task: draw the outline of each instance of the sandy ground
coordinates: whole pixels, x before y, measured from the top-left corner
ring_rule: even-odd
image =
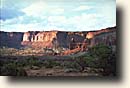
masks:
[[[82,72],[66,72],[65,69],[59,68],[42,68],[35,70],[29,69],[25,71],[27,72],[28,76],[100,76],[100,75],[96,73],[91,73],[93,72],[90,73],[86,71]]]

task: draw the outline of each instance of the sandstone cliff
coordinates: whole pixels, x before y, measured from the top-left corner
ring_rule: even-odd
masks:
[[[100,43],[110,46],[116,46],[116,28],[111,29],[113,30],[107,32],[103,32],[99,34],[95,35],[96,36],[91,39],[91,45],[90,43],[91,46],[99,44],[102,44]]]
[[[73,37],[76,43],[81,42],[85,39],[85,36],[82,36],[77,33],[79,32],[68,32],[54,31],[47,31],[43,32],[37,32],[39,33],[32,32],[28,32],[24,33],[22,42],[21,43],[21,44],[26,46],[26,45],[34,47],[38,48],[37,47],[41,48],[39,47],[46,47],[50,48],[53,47],[53,42],[56,41],[58,42],[59,46],[64,47],[68,47],[70,42]]]
[[[90,31],[74,32],[58,31],[31,31],[23,33],[21,32],[2,32],[1,30],[0,35],[0,47],[7,46],[7,47],[20,48],[22,46],[27,46],[35,48],[44,48],[46,47],[51,48],[53,47],[55,42],[61,47],[65,48],[69,48],[69,44],[72,42],[72,38],[74,40],[73,42],[77,43],[81,43],[86,39],[92,39],[94,41],[98,40],[95,38],[97,38],[96,36],[101,34],[104,33],[112,32],[114,30],[115,32],[116,27],[110,27],[112,28],[108,28],[95,31]],[[95,43],[97,42],[92,42]]]

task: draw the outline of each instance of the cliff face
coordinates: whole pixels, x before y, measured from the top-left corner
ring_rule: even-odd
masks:
[[[57,32],[49,31],[47,32],[28,32],[24,33],[22,42],[21,43],[21,44],[26,46],[26,45],[34,47],[40,47],[38,48],[43,47],[52,47],[52,42],[55,37],[56,39],[56,36]]]
[[[104,44],[110,46],[116,46],[116,28],[111,29],[113,30],[107,32],[103,32],[99,34],[95,35],[96,36],[92,38],[91,41],[91,46],[103,43]]]
[[[96,31],[89,31],[86,36],[86,38],[91,39],[97,35],[99,35],[103,33],[108,33],[109,32],[116,31],[116,27],[112,27],[104,29],[103,29]]]
[[[3,46],[7,47],[11,47],[20,48],[21,47],[21,43],[23,35],[23,33],[19,32],[4,32],[0,31],[0,47],[5,47]]]
[[[85,36],[80,36],[82,35],[76,34],[79,32],[68,32],[54,31],[47,31],[45,32],[37,32],[39,33],[32,32],[28,32],[24,33],[22,42],[21,43],[22,45],[27,46],[27,45],[35,48],[45,47],[52,48],[54,44],[54,40],[55,41],[60,45],[58,46],[64,47],[68,47],[70,42],[71,42],[72,37],[75,41],[76,43],[80,42],[79,43],[83,41],[85,38]]]
[[[103,39],[99,39],[99,41],[97,36],[103,33],[107,33],[111,32],[117,28],[115,27],[110,27],[112,28],[108,28],[96,31],[89,31],[77,32],[73,32],[57,31],[46,31],[42,32],[38,31],[31,31],[23,33],[21,32],[0,32],[0,47],[7,46],[7,47],[20,48],[22,46],[29,46],[35,48],[44,48],[46,47],[51,48],[53,47],[56,42],[60,47],[69,48],[69,45],[72,41],[72,39],[74,43],[81,43],[86,39],[90,39],[92,40],[94,44],[91,43],[91,45],[93,45],[97,43],[97,41],[99,42]]]

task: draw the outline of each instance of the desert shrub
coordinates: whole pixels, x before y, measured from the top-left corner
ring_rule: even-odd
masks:
[[[26,67],[28,64],[26,60],[22,60],[18,62],[18,66]]]
[[[47,68],[52,68],[56,66],[60,66],[61,64],[59,62],[51,60],[46,60],[43,62],[43,66]]]
[[[10,48],[4,47],[2,48],[0,48],[0,55],[14,55],[14,52],[15,54],[18,50],[14,48]]]
[[[0,61],[0,67],[4,65],[5,61],[1,60]]]
[[[44,61],[43,65],[44,63],[44,67],[48,68],[52,68],[53,66],[51,61],[46,61],[48,60]]]
[[[95,63],[96,66],[101,68],[105,68],[108,64],[108,60],[110,57],[112,53],[112,49],[108,46],[106,45],[101,44],[97,45],[93,47],[89,50],[89,54],[94,58],[96,62]]]
[[[3,65],[0,69],[0,75],[11,76],[26,76],[27,74],[23,67],[18,66],[16,62],[15,61],[13,62],[9,62],[5,64],[3,64]]]
[[[104,71],[105,75],[108,75],[112,73],[113,74],[115,74],[116,66],[116,54],[114,51],[113,53],[111,47],[101,44],[94,46],[87,51],[89,52],[81,56],[77,57],[76,56],[76,61],[82,68],[83,71],[84,69],[84,67],[89,66],[87,67],[96,68],[102,68]]]
[[[76,63],[81,67],[80,71],[84,71],[85,67],[90,67],[94,68],[95,66],[95,62],[94,64],[95,61],[96,60],[87,54],[84,55],[80,56],[75,58]]]
[[[81,66],[75,61],[72,62],[64,61],[63,65],[64,69],[71,69],[79,71],[81,70]]]
[[[21,61],[23,65],[33,67],[31,66],[36,66],[41,67],[43,65],[43,61],[33,56],[32,57],[28,57],[30,58],[23,60],[25,61]]]
[[[108,61],[107,65],[104,70],[104,75],[107,75],[111,73],[112,75],[117,76],[117,68],[116,70],[117,66],[117,63],[116,65],[117,62],[116,63],[117,60],[116,56],[116,52],[113,52],[110,57],[109,59],[108,57]],[[108,73],[108,71],[109,71],[109,72]]]

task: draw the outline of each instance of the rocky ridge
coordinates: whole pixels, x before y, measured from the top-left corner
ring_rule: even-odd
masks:
[[[70,43],[71,43],[72,38],[75,42],[76,43],[80,43],[84,41],[84,39],[92,39],[96,37],[96,35],[99,35],[103,33],[107,33],[110,32],[115,31],[116,27],[110,27],[112,28],[108,28],[95,31],[90,31],[74,32],[58,31],[29,31],[24,33],[22,32],[6,32],[0,31],[0,47],[6,46],[7,47],[19,48],[22,47],[27,46],[35,48],[46,48],[44,47],[52,48],[54,44],[54,42],[57,42],[59,46],[66,48],[68,48]]]

